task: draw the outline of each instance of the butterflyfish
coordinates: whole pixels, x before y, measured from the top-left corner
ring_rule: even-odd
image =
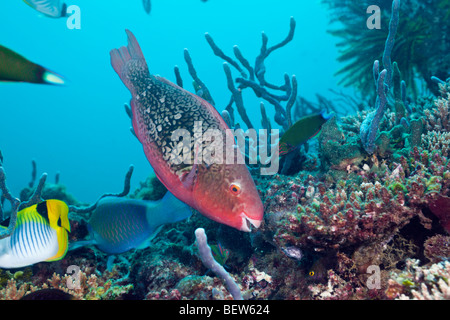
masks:
[[[23,0],[25,3],[37,11],[45,15],[46,16],[53,18],[57,18],[64,17],[67,15],[67,5],[59,0]]]
[[[118,254],[134,249],[141,249],[150,245],[151,241],[164,224],[177,222],[188,218],[191,214],[191,209],[185,204],[168,192],[161,200],[153,201],[112,197],[106,197],[99,201],[97,208],[92,214],[88,222],[88,228],[90,236],[90,240],[82,240],[71,244],[70,250],[76,249],[83,246],[90,245],[94,245],[99,249],[104,252],[111,255]]]
[[[0,240],[0,268],[18,268],[45,261],[56,261],[62,259],[66,254],[68,247],[68,232],[70,232],[70,223],[68,217],[68,207],[63,201],[57,200],[47,200],[40,203],[21,210],[17,214],[16,226],[12,234],[8,237]]]
[[[61,76],[37,64],[30,61],[13,51],[1,45],[0,46],[0,81],[15,82],[25,82],[41,84],[55,84],[62,85],[65,81]]]
[[[302,117],[291,126],[282,136],[279,142],[279,154],[284,155],[294,150],[315,136],[319,133],[322,127],[332,116],[327,114],[324,110],[320,113],[314,114]]]
[[[132,95],[131,104],[133,128],[136,136],[143,146],[144,152],[158,178],[173,195],[212,220],[222,223],[243,231],[251,231],[252,226],[258,229],[263,219],[263,206],[253,180],[238,149],[233,134],[215,108],[208,102],[176,85],[164,78],[150,74],[145,58],[135,36],[127,29],[128,46],[110,51],[112,66]],[[214,138],[222,141],[221,149],[206,161],[205,154],[211,143],[196,137],[202,137],[209,132],[217,134]],[[183,142],[180,137],[174,140],[172,134],[183,133]],[[234,152],[226,154],[230,149]]]

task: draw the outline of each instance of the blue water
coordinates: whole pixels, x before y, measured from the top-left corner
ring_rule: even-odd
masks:
[[[43,16],[20,1],[0,1],[0,43],[26,57],[64,76],[69,81],[64,87],[26,84],[0,84],[0,149],[3,153],[8,185],[15,196],[30,182],[32,159],[36,159],[39,177],[42,172],[48,172],[48,181],[52,183],[56,173],[60,171],[60,180],[79,201],[92,202],[105,192],[117,192],[122,191],[124,176],[130,164],[135,166],[132,182],[132,190],[152,172],[139,142],[130,132],[130,121],[124,111],[123,104],[129,102],[130,94],[110,65],[109,50],[126,44],[125,28],[129,29],[134,33],[142,48],[151,72],[174,81],[174,65],[180,67],[186,90],[193,91],[183,54],[184,48],[188,48],[199,76],[210,90],[220,112],[230,99],[221,59],[215,56],[204,38],[204,33],[208,31],[222,50],[231,56],[233,46],[238,45],[245,56],[252,64],[260,49],[262,30],[268,35],[270,46],[287,37],[291,15],[296,19],[297,25],[294,40],[285,47],[273,53],[266,61],[266,79],[274,83],[282,84],[284,73],[295,74],[299,84],[299,94],[308,99],[314,99],[316,93],[327,96],[330,88],[337,89],[337,79],[333,75],[338,68],[336,42],[326,31],[329,26],[325,7],[317,1],[281,0],[210,0],[205,3],[198,0],[152,0],[152,12],[147,16],[140,0],[107,1],[73,0],[66,3],[78,5],[81,11],[81,30],[67,29],[66,19],[53,19]],[[244,103],[255,125],[260,123],[259,100],[247,89],[244,95]],[[271,106],[266,103],[269,116],[273,114]],[[239,76],[233,69],[233,76]]]

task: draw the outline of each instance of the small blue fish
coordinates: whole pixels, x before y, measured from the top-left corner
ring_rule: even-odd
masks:
[[[89,245],[94,245],[104,252],[111,255],[118,254],[128,251],[135,248],[140,249],[147,247],[164,224],[177,222],[186,219],[191,215],[191,211],[190,207],[174,197],[171,193],[167,192],[163,199],[156,201],[150,201],[112,197],[108,197],[101,200],[89,220],[88,227],[91,239],[89,240],[76,242],[70,245],[70,250]]]

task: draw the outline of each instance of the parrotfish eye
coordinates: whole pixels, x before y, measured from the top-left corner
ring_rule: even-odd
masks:
[[[236,183],[232,183],[230,186],[230,190],[233,195],[239,195],[241,191],[241,189],[240,185]]]

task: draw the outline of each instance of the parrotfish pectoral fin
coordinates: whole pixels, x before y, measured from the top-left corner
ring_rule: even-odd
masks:
[[[189,173],[184,174],[180,179],[182,183],[184,188],[189,191],[192,191],[196,182],[197,174],[197,164],[194,164],[192,168]]]
[[[85,240],[73,242],[69,244],[68,251],[76,250],[76,249],[87,246],[94,245],[96,244],[95,240],[91,239],[92,240]]]
[[[197,181],[198,158],[199,146],[200,145],[197,145],[194,158],[194,163],[189,173],[185,173],[180,179],[184,188],[189,191],[193,191],[194,188]]]

